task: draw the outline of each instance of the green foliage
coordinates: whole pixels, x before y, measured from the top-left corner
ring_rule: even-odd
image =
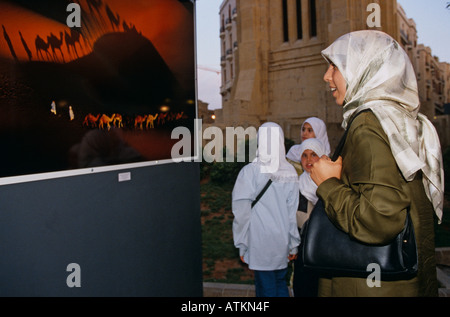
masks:
[[[203,184],[202,183],[201,188],[202,195],[201,202],[209,206],[211,213],[221,212],[225,210],[231,211],[231,192],[234,185],[229,183],[227,184],[216,184],[212,182],[207,183]]]
[[[202,199],[201,197],[202,205],[210,207],[202,210],[202,217],[203,221],[202,230],[202,251],[204,268],[203,275],[208,277],[214,270],[215,266],[215,262],[225,259],[239,259],[239,252],[234,245],[232,233],[232,226],[233,216],[231,210],[231,194],[232,188],[231,184],[226,184],[220,185],[209,182],[201,185]],[[235,283],[239,281],[239,277],[234,274],[226,282],[231,283]],[[205,281],[209,280],[205,277]]]
[[[217,162],[212,166],[210,176],[213,183],[221,184],[226,183],[234,183],[240,171],[245,164],[237,162]]]
[[[202,160],[200,164],[200,179],[206,179],[209,177],[211,168],[214,163],[210,163],[203,160]]]
[[[245,280],[241,281],[241,276],[245,273],[244,268],[240,267],[241,268],[233,268],[228,270],[226,274],[226,282],[229,283],[231,283],[227,281],[236,281],[233,283],[252,284],[254,283],[253,279]]]
[[[229,183],[225,184],[218,184],[211,182],[207,182],[201,185],[201,200],[203,207],[201,216],[203,221],[202,230],[202,241],[203,269],[204,281],[205,281],[220,282],[214,278],[211,276],[214,270],[217,261],[232,259],[239,263],[239,250],[235,248],[232,233],[232,229],[233,215],[231,211],[231,195],[233,184]],[[247,281],[241,278],[245,273],[244,268],[229,268],[226,274],[225,280],[220,280],[221,282],[232,283],[253,283],[253,280]]]
[[[285,138],[285,146],[286,154],[287,154],[290,148],[294,145],[295,145],[295,142],[293,140]]]
[[[232,187],[225,185],[221,186],[210,182],[205,184],[201,185],[202,199],[201,197],[202,204],[209,206],[208,210],[202,210],[202,217],[205,219],[202,228],[202,246],[203,258],[209,260],[218,260],[226,258],[233,258],[238,257],[238,251],[234,246],[232,234],[232,222],[233,216],[231,212],[231,193]]]
[[[212,219],[206,220],[202,228],[202,237],[203,245],[202,247],[203,257],[209,260],[218,260],[226,258],[234,258],[238,257],[238,250],[234,246],[231,232],[231,222],[225,221],[217,217],[213,217]]]

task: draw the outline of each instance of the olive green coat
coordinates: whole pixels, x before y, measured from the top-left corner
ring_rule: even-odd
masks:
[[[318,187],[317,194],[324,200],[326,211],[331,220],[354,238],[367,243],[387,243],[401,231],[405,222],[406,212],[409,208],[414,226],[418,248],[419,271],[417,276],[409,280],[381,282],[381,287],[370,288],[364,278],[337,277],[331,278],[322,278],[319,283],[319,296],[437,296],[437,286],[434,239],[434,213],[433,208],[425,193],[421,179],[422,175],[418,173],[412,182],[406,182],[398,169],[390,148],[388,139],[375,115],[370,111],[359,114],[352,123],[342,152],[343,164],[341,179],[331,178],[324,182]]]
[[[295,161],[288,159],[290,158],[286,158],[286,159],[295,169],[299,177],[303,172],[303,168],[301,164],[302,163],[296,162]]]

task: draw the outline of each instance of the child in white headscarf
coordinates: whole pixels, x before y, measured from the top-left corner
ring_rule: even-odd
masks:
[[[327,133],[327,129],[324,121],[316,117],[310,117],[304,121],[301,128],[302,134],[302,142],[307,139],[312,137],[316,138],[321,141],[324,147],[325,151],[325,155],[329,156],[330,152],[330,146]],[[313,135],[311,135],[308,129],[312,129]]]
[[[308,219],[311,212],[318,199],[316,194],[317,186],[311,178],[310,173],[313,164],[319,160],[326,152],[326,148],[320,140],[316,138],[310,138],[303,141],[299,146],[300,160],[304,171],[299,177],[299,192],[300,190],[299,207],[297,213],[297,224],[300,230]],[[318,279],[316,273],[304,270],[301,256],[298,256],[294,263],[294,268],[293,289],[295,297],[312,297],[317,296]]]
[[[316,117],[310,117],[305,120],[302,124],[301,129],[301,138],[302,142],[307,139],[312,138],[316,138],[321,141],[325,148],[325,155],[330,156],[330,146],[327,133],[327,129],[324,121]],[[300,144],[292,146],[289,150],[286,156],[288,162],[292,164],[295,168],[299,176],[303,171],[300,162],[300,158],[301,154],[300,149]]]
[[[326,153],[326,149],[322,142],[315,138],[310,138],[300,144],[300,159],[304,172],[299,177],[299,189],[301,194],[307,201],[307,208],[303,208],[300,212],[297,212],[298,227],[301,228],[308,218],[312,209],[319,199],[316,194],[317,186],[311,178],[310,174],[312,165],[322,157]]]
[[[397,281],[382,282],[381,287],[368,287],[365,278],[344,277],[340,276],[319,280],[319,296],[437,296],[437,287],[434,236],[434,211],[439,222],[442,216],[443,196],[443,165],[439,139],[434,127],[426,117],[418,112],[420,107],[416,77],[409,57],[399,44],[391,36],[379,31],[367,30],[348,33],[339,38],[321,53],[330,65],[324,77],[337,104],[343,107],[343,127],[347,128],[349,120],[354,118],[339,159],[335,162],[321,158],[312,168],[311,177],[318,186],[317,195],[324,201],[325,211],[332,222],[354,239],[370,244],[387,244],[403,230],[407,213],[411,216],[416,237],[418,256],[418,272],[416,277]]]
[[[284,136],[281,126],[270,122],[262,125],[258,131],[258,151],[255,160],[242,168],[236,180],[232,195],[232,210],[234,215],[233,228],[234,245],[239,249],[241,260],[249,265],[255,274],[255,281],[256,297],[285,297],[289,296],[286,280],[287,267],[290,260],[295,259],[300,239],[296,221],[296,213],[299,199],[298,176],[292,165],[287,162],[285,157]],[[252,203],[270,179],[271,183],[257,203],[252,207]]]

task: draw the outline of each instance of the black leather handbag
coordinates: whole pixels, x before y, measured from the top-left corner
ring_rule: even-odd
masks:
[[[404,229],[392,242],[386,245],[375,245],[363,243],[352,238],[333,224],[329,219],[325,211],[323,201],[319,199],[312,211],[308,221],[304,224],[302,254],[305,268],[317,270],[328,275],[335,276],[361,277],[366,278],[373,271],[368,268],[369,264],[379,264],[381,280],[395,280],[411,278],[417,274],[418,264],[417,248],[414,230],[411,218],[408,211]],[[333,161],[340,155],[350,123],[333,156]]]

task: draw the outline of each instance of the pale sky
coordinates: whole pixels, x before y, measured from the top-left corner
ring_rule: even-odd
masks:
[[[222,0],[196,0],[196,18],[197,66],[201,68],[197,69],[198,75],[198,99],[208,103],[211,110],[221,107],[221,97],[220,93],[221,75],[216,72],[220,72],[220,39],[219,34],[220,28],[219,11]]]
[[[450,2],[449,0],[396,0],[403,8],[408,18],[411,18],[415,21],[418,34],[418,44],[423,44],[430,47],[433,55],[439,57],[439,61],[444,61],[450,63],[450,9],[446,9],[446,5]]]
[[[219,30],[220,28],[219,11],[222,0],[196,0],[197,65],[199,66],[198,73],[198,99],[208,103],[210,109],[221,108],[221,102],[220,87],[221,83],[220,68],[220,45]],[[438,56],[440,61],[450,62],[450,9],[446,9],[446,5],[450,0],[397,0],[405,11],[408,18],[414,19],[418,34],[418,43],[423,44],[430,47],[433,55]]]

